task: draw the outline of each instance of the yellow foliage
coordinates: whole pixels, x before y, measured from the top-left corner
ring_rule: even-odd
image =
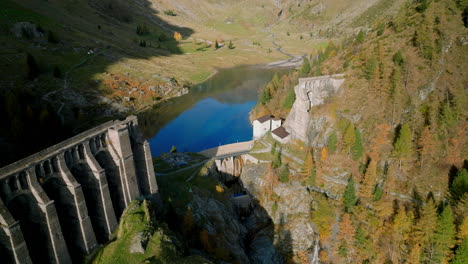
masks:
[[[323,147],[321,151],[321,161],[325,161],[327,159],[328,155],[328,151],[327,147]]]
[[[223,193],[225,191],[223,187],[219,185],[215,185],[217,186],[215,187],[217,192],[219,193]]]
[[[182,39],[182,35],[178,32],[174,32],[174,39],[177,41],[181,41]]]

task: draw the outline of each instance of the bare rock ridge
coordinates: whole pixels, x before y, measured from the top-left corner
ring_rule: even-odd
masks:
[[[110,121],[51,147],[0,169],[0,251],[2,255],[2,262],[11,263],[70,263],[74,260],[80,261],[84,255],[91,253],[96,246],[107,242],[116,228],[118,220],[124,210],[134,199],[143,196],[153,200],[157,199],[158,191],[148,142],[142,138],[139,132],[136,116],[130,116],[123,120]]]
[[[296,99],[286,120],[284,126],[291,135],[291,140],[299,140],[309,144],[309,138],[307,134],[312,121],[309,117],[309,113],[313,106],[323,104],[326,98],[330,97],[338,92],[344,80],[344,74],[334,74],[336,75],[332,75],[304,78],[300,78],[299,83],[295,88]]]

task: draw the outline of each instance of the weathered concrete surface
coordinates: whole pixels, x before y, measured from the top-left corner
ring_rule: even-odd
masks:
[[[0,253],[8,263],[80,263],[82,256],[90,253],[99,243],[106,243],[117,226],[117,221],[123,210],[132,200],[142,196],[151,198],[157,196],[158,190],[148,143],[141,136],[138,129],[136,117],[131,116],[124,120],[110,121],[51,147],[0,169]]]
[[[309,112],[313,106],[323,104],[325,99],[333,95],[338,92],[338,90],[344,81],[344,74],[339,74],[335,75],[331,75],[307,78],[300,78],[299,83],[295,88],[296,99],[290,112],[285,122],[284,126],[291,135],[291,139],[296,140],[300,140],[308,144],[309,140],[307,133],[310,121],[310,117]]]
[[[201,154],[208,157],[213,158],[233,156],[236,154],[242,154],[247,152],[252,148],[254,141],[244,141],[246,142],[241,142],[230,144],[228,144],[213,148],[199,152],[199,154]]]

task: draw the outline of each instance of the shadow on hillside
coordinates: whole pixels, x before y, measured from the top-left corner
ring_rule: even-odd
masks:
[[[239,177],[217,171],[213,166],[208,175],[195,177],[189,183],[165,176],[161,176],[157,178],[165,208],[159,215],[180,238],[185,244],[181,246],[187,255],[200,255],[215,262],[232,263],[265,263],[280,264],[290,260],[293,254],[291,232],[285,228],[283,216],[280,226],[275,227],[271,217],[268,212],[255,197],[251,196],[256,191],[251,189],[247,191]],[[223,192],[215,191],[215,186],[223,186]],[[275,228],[278,235],[275,236]]]
[[[172,25],[164,20],[163,10],[154,10],[148,0],[141,0],[129,2],[121,0],[89,1],[73,2],[73,6],[67,2],[58,1],[50,2],[21,0],[17,1],[7,0],[0,3],[2,18],[0,25],[0,41],[2,49],[0,56],[0,115],[5,118],[0,129],[0,167],[52,145],[110,119],[119,118],[109,107],[104,95],[112,96],[114,100],[125,103],[137,100],[143,96],[158,97],[156,93],[147,87],[153,84],[143,77],[135,77],[139,70],[125,64],[128,59],[146,59],[182,53],[173,35],[175,31],[188,38],[194,31],[189,28]],[[135,72],[116,75],[108,74],[108,69],[118,64]],[[17,37],[11,29],[19,22],[30,22],[35,26],[30,29],[22,29]],[[104,80],[96,80],[95,75],[105,73]],[[154,87],[166,80],[155,78]],[[168,80],[173,85],[180,85],[174,80]],[[102,88],[111,86],[112,90]],[[29,59],[27,53],[32,55]]]

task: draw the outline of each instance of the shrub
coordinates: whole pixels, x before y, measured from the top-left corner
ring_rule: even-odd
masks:
[[[308,58],[304,58],[303,63],[301,67],[300,72],[303,76],[304,75],[308,74],[311,70],[310,63]]]
[[[48,42],[53,43],[55,44],[59,42],[58,39],[55,34],[51,31],[49,31],[48,34]]]
[[[38,76],[40,72],[37,64],[35,59],[32,55],[28,53],[27,56],[27,61],[28,75],[28,79],[33,80],[38,77]]]
[[[289,168],[288,164],[286,164],[281,167],[279,175],[279,181],[283,183],[285,183],[289,182]]]
[[[53,76],[56,78],[61,78],[62,76],[62,74],[60,69],[56,64],[53,69]]]
[[[177,14],[172,10],[165,10],[164,13],[165,14],[169,16],[177,16]]]
[[[357,36],[356,35],[356,39],[355,39],[357,43],[361,43],[364,42],[365,36],[365,34],[363,30],[360,30]]]
[[[393,62],[397,65],[401,66],[404,62],[404,60],[401,50],[399,50],[394,54],[393,58]]]
[[[274,159],[272,163],[273,168],[279,168],[281,165],[282,164],[281,159],[281,154],[282,150],[281,149],[275,153],[275,155]]]
[[[170,152],[168,153],[176,153],[177,152],[177,148],[174,146],[172,146]]]
[[[333,132],[329,137],[327,143],[328,148],[332,154],[333,153],[336,151],[337,144],[337,140],[338,142],[337,136],[335,132]]]
[[[144,24],[142,25],[137,25],[136,31],[137,35],[145,35],[149,33],[149,31],[146,25]]]

